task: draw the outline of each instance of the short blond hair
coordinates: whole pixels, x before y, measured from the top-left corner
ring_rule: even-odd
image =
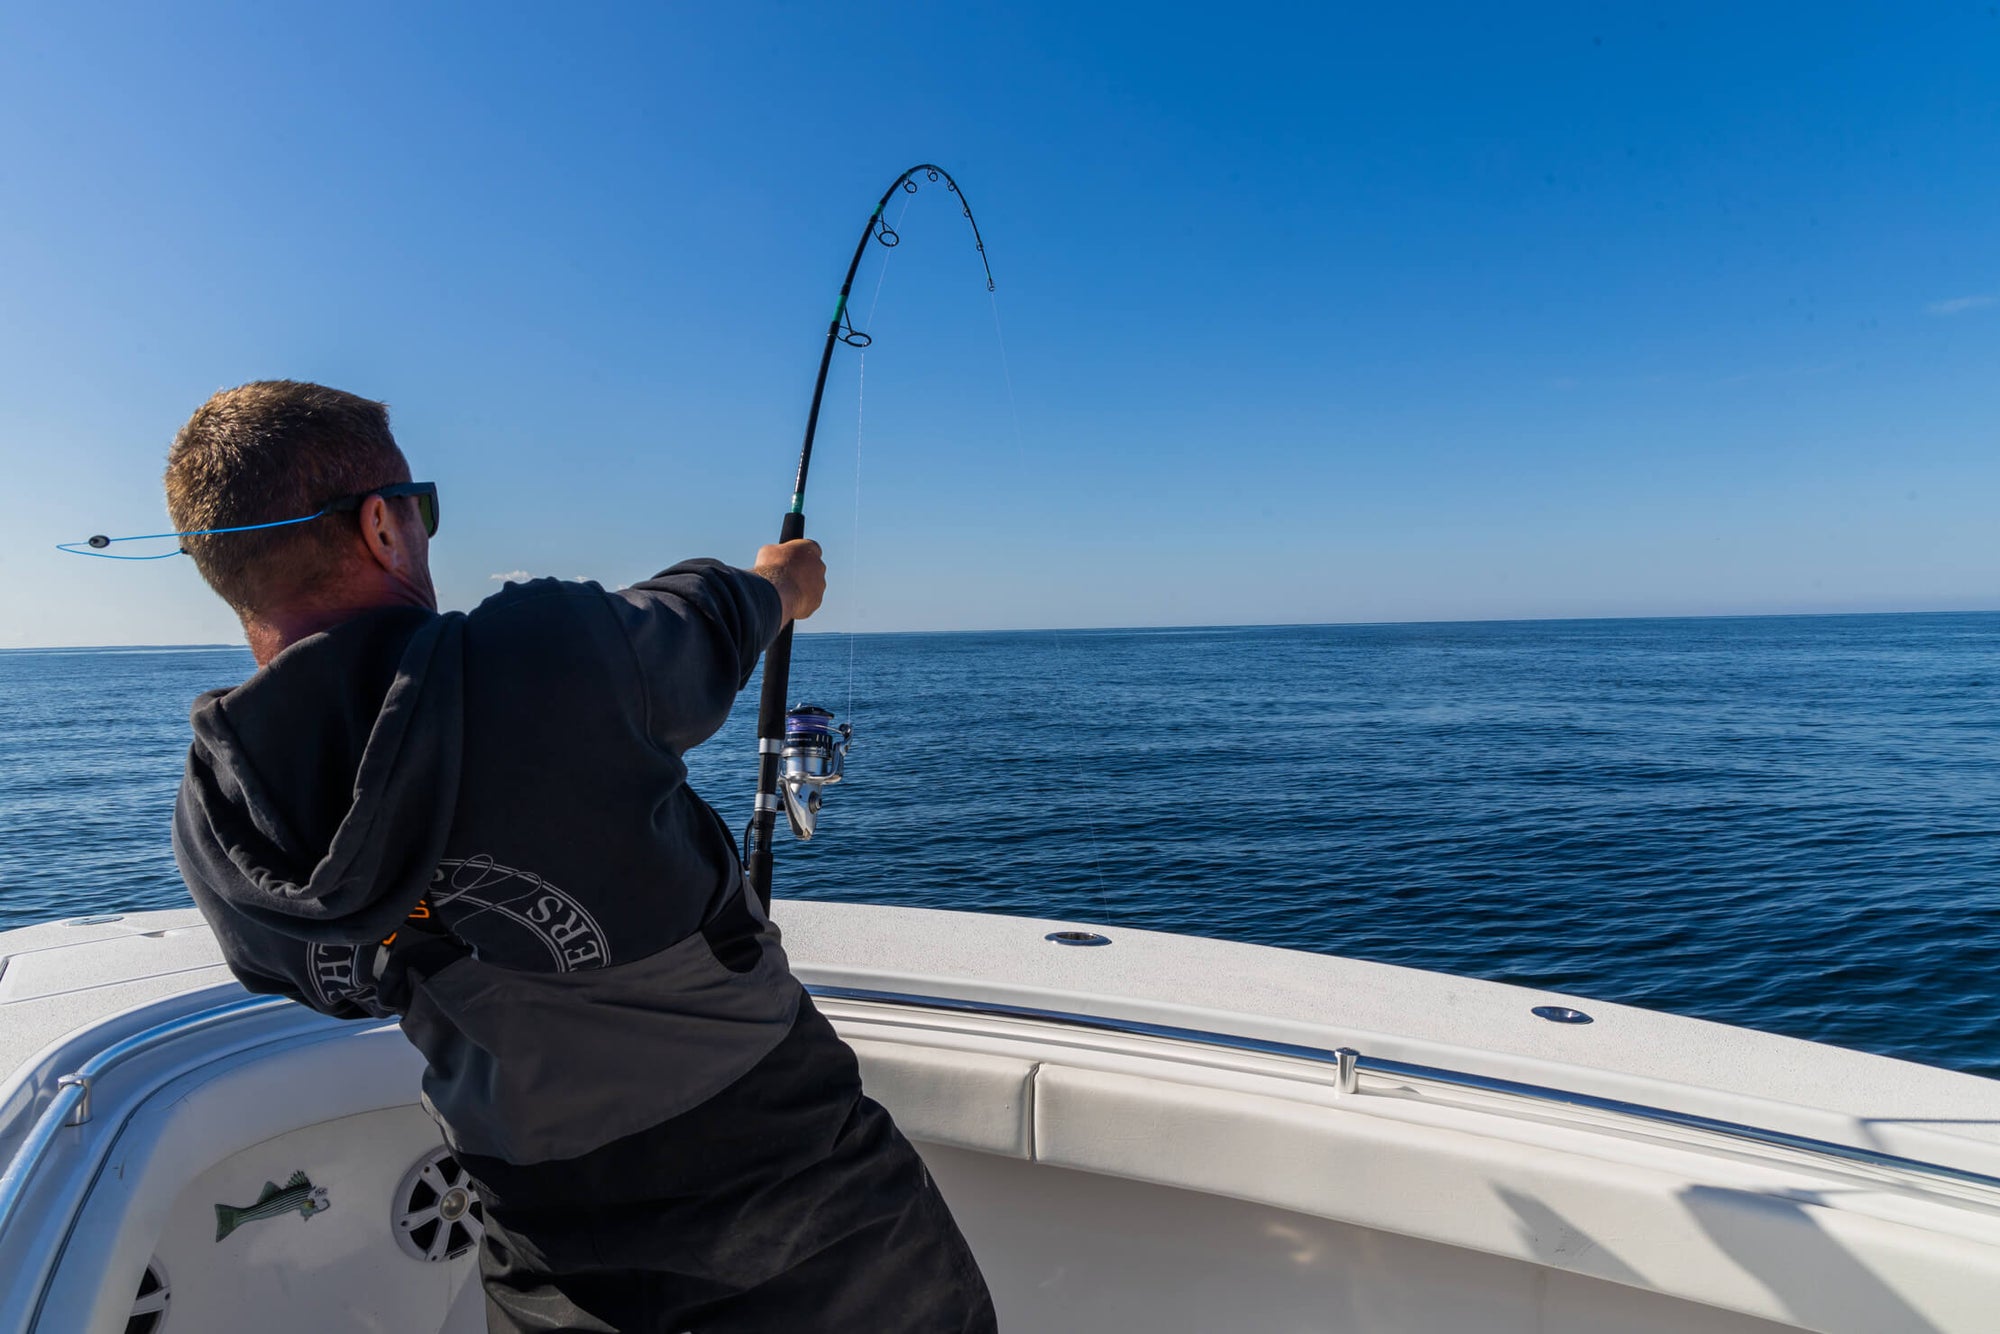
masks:
[[[332,500],[410,479],[408,464],[390,431],[387,405],[316,384],[278,379],[251,383],[216,393],[181,427],[168,453],[165,484],[168,513],[176,530],[195,531],[277,522],[310,514]],[[333,579],[354,551],[347,539],[353,516],[339,512],[310,523],[184,539],[182,544],[209,585],[240,615],[254,614],[283,598],[308,594]]]

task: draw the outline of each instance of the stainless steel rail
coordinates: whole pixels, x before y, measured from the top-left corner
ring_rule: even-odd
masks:
[[[293,1003],[279,996],[254,996],[240,998],[182,1016],[127,1036],[102,1050],[72,1072],[58,1076],[55,1094],[0,1175],[0,1236],[5,1234],[13,1222],[34,1172],[64,1129],[85,1125],[92,1117],[91,1094],[97,1080],[121,1063],[171,1041],[258,1013]]]
[[[1344,1095],[1358,1092],[1358,1072],[1423,1080],[1448,1086],[1621,1115],[1634,1119],[1943,1180],[2000,1191],[2000,1177],[1856,1146],[1627,1101],[1418,1064],[1366,1056],[1350,1048],[1331,1049],[1168,1025],[990,1002],[838,986],[808,985],[807,991],[820,1000],[843,1000],[1041,1021],[1089,1030],[1168,1039],[1234,1050],[1289,1057],[1334,1066],[1337,1092]]]

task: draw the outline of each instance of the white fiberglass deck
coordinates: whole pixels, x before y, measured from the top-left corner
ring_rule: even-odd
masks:
[[[921,1144],[983,1262],[1008,1330],[1559,1331],[1988,1331],[2000,1325],[2000,1083],[1591,1001],[1318,956],[1112,929],[1109,947],[1065,947],[1044,940],[1056,922],[789,902],[777,912],[794,962],[860,1055],[868,1085]],[[436,1135],[414,1104],[418,1060],[391,1025],[338,1025],[283,1004],[249,1006],[195,1035],[149,1047],[96,1081],[88,1123],[58,1130],[0,1223],[0,1330],[121,1330],[148,1265],[170,1285],[166,1329],[479,1329],[468,1256],[430,1265],[396,1246],[393,1195]],[[116,1037],[237,997],[193,914],[168,913],[0,935],[0,1059],[16,1069],[0,1093],[0,1159],[12,1154],[56,1080]],[[215,1241],[215,1204],[245,1205],[298,1170],[328,1193],[324,1212],[282,1214]],[[1587,1010],[1595,1023],[1558,1026],[1529,1013],[1548,1002]],[[1329,1053],[1346,1045],[1363,1055],[1350,1092]],[[62,1035],[147,999],[153,1003],[80,1039]]]

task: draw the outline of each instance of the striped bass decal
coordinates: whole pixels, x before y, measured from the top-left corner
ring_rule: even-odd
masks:
[[[256,1201],[248,1206],[231,1206],[219,1203],[214,1206],[217,1220],[216,1241],[220,1242],[245,1223],[275,1217],[295,1210],[305,1219],[330,1208],[327,1190],[312,1183],[303,1170],[294,1173],[283,1186],[267,1181]]]

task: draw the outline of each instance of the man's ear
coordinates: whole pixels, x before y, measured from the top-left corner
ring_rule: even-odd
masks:
[[[408,563],[409,554],[400,539],[388,502],[380,495],[370,495],[363,499],[358,514],[360,536],[372,559],[384,570],[393,573],[401,572]]]

